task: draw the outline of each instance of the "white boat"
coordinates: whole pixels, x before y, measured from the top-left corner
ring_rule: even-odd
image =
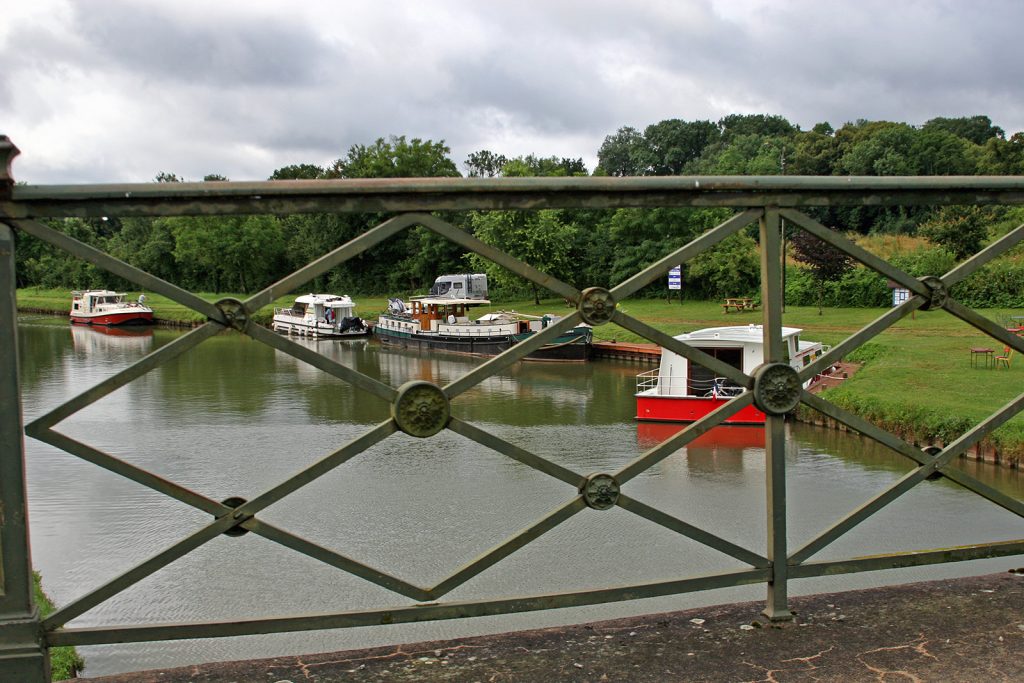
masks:
[[[291,308],[275,308],[272,324],[274,330],[281,333],[320,338],[363,336],[369,334],[370,330],[366,323],[354,313],[355,304],[348,295],[310,294],[297,297]]]
[[[72,305],[69,315],[71,323],[106,326],[152,324],[154,320],[153,310],[143,304],[146,296],[140,295],[137,302],[126,301],[126,294],[108,290],[72,291]]]
[[[637,420],[692,422],[702,418],[733,397],[747,391],[697,363],[663,348],[659,368],[638,375],[636,388]],[[762,325],[713,327],[674,337],[749,375],[764,362]],[[808,365],[827,350],[821,343],[800,340],[800,328],[782,327],[782,335],[788,364],[798,370]],[[725,424],[764,424],[766,417],[755,405],[749,405],[726,420]]]

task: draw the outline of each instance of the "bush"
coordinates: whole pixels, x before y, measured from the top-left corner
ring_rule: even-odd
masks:
[[[839,280],[823,282],[822,302],[825,307],[882,307],[888,305],[890,295],[885,278],[874,271],[864,267],[855,267],[844,274]],[[816,306],[818,302],[818,283],[808,268],[789,266],[786,270],[786,302],[791,305],[802,306]]]
[[[1024,307],[1024,263],[1005,260],[999,260],[989,264],[970,277],[954,286],[951,293],[955,299],[966,306],[977,307],[990,307],[1019,308]]]
[[[1024,261],[1010,258],[1002,258],[992,262],[952,288],[951,296],[963,305],[974,308],[1024,308]],[[823,282],[822,303],[829,307],[887,307],[891,301],[891,294],[885,277],[866,267],[858,266],[847,272],[839,280]],[[913,277],[944,275],[955,267],[957,261],[950,252],[942,248],[918,249],[913,253],[892,257],[891,263]],[[786,270],[786,303],[798,306],[816,306],[818,302],[818,286],[809,269],[790,265]]]

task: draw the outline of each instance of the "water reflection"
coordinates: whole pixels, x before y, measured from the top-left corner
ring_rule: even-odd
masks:
[[[763,427],[755,426],[718,426],[691,441],[674,456],[684,460],[687,468],[693,472],[717,473],[742,471],[746,457],[763,457],[765,445],[765,431]],[[652,448],[682,431],[688,425],[681,423],[646,422],[637,422],[637,443],[642,448]]]
[[[131,348],[137,351],[148,352],[152,346],[154,334],[153,328],[144,326],[120,327],[69,325],[74,346],[77,351],[85,353],[112,353],[116,354],[123,349]]]
[[[387,404],[316,368],[233,332],[226,332],[125,386],[63,423],[57,429],[215,499],[257,496],[387,417]],[[394,435],[262,513],[268,521],[413,582],[433,582],[529,525],[576,494],[574,488],[447,431],[429,440]],[[26,438],[33,557],[57,603],[66,604],[192,532],[209,517],[39,442]],[[582,474],[616,470],[684,426],[634,422],[634,364],[597,362],[586,365],[517,363],[453,400],[453,413],[503,438]],[[404,604],[404,599],[249,534],[239,539],[220,538],[77,619],[74,625],[202,620]],[[602,513],[586,510],[457,590],[449,599],[515,595],[658,580],[736,568],[734,561],[619,509]],[[762,586],[583,609],[377,629],[85,648],[89,675],[206,661],[415,641],[603,618],[764,596]],[[629,495],[747,548],[765,548],[764,429],[740,426],[716,428],[630,482]],[[787,448],[791,543],[804,542],[893,482],[909,467],[904,458],[852,435],[793,424]],[[24,411],[28,420],[117,372],[182,333],[159,329],[137,339],[70,332],[64,325],[19,325]],[[869,551],[931,547],[1019,537],[1021,520],[940,480],[916,490],[828,551],[847,556]],[[302,341],[337,361],[396,387],[414,378],[449,384],[487,359],[386,349],[368,340]],[[793,583],[792,594],[850,588],[1003,568],[993,562]],[[971,474],[1019,499],[1023,494],[1019,474],[960,462]]]

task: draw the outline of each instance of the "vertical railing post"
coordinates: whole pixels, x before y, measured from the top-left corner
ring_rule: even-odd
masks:
[[[13,229],[0,222],[0,681],[46,682],[50,680],[49,660],[37,607],[34,603],[29,541],[17,345],[15,258]],[[13,183],[10,173],[10,162],[18,151],[5,136],[0,136],[0,202],[8,201]]]
[[[771,564],[772,575],[767,587],[767,604],[763,614],[773,620],[785,620],[793,618],[788,608],[787,524],[786,503],[785,450],[785,414],[766,413],[766,482],[767,556]],[[764,364],[782,364],[786,358],[782,335],[782,277],[780,219],[778,207],[768,207],[759,222],[761,249],[761,290],[764,314],[763,338],[764,342]]]

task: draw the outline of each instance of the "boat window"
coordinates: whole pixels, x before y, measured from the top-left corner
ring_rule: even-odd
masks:
[[[811,356],[810,354],[803,356],[803,364],[806,368],[811,362]]]
[[[459,282],[455,282],[457,283],[453,283],[453,289],[456,290],[462,290],[463,286],[463,283]],[[454,293],[461,293],[461,291],[457,291]]]
[[[714,372],[693,361],[688,361],[687,381],[688,385],[688,392],[694,395],[703,396],[714,381],[717,376]],[[742,371],[742,356],[743,352],[741,348],[704,348],[700,350],[737,369]]]

